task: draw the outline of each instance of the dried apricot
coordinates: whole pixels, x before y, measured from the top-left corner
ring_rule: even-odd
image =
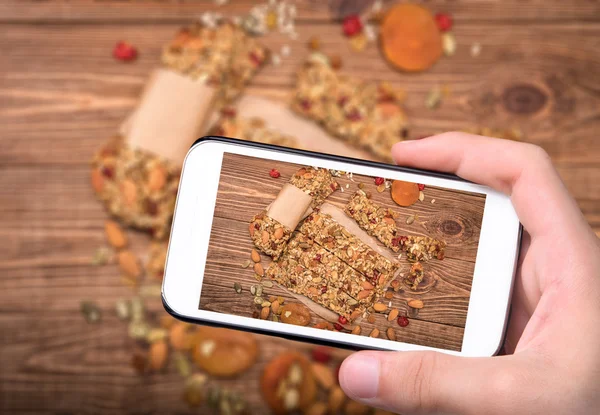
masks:
[[[290,303],[284,305],[281,310],[281,320],[283,323],[304,326],[309,325],[311,317],[310,315],[310,311],[307,307],[302,304],[298,303]]]
[[[443,52],[441,35],[433,15],[424,7],[413,4],[398,4],[390,9],[385,16],[381,25],[380,34],[382,51],[385,57],[392,65],[406,71],[423,71],[429,68],[441,57]]]
[[[419,189],[416,183],[395,180],[392,184],[391,191],[391,195],[394,202],[401,206],[409,206],[415,203],[419,198]]]
[[[198,328],[193,344],[193,358],[195,363],[209,374],[214,376],[225,377],[230,377],[235,376],[243,372],[253,365],[256,361],[258,356],[258,345],[256,339],[252,334],[240,331],[202,326]]]

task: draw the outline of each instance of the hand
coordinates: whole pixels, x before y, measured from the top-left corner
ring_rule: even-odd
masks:
[[[392,151],[396,162],[400,165],[454,173],[468,180],[487,185],[509,195],[525,230],[515,285],[505,348],[510,355],[488,358],[464,358],[433,352],[358,352],[345,359],[340,371],[340,385],[350,397],[366,404],[405,414],[597,414],[600,407],[600,243],[560,179],[547,154],[540,148],[532,145],[457,133],[447,133],[416,141],[410,141],[395,145]]]

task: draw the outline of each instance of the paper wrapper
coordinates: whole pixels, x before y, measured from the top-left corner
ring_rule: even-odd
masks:
[[[312,197],[298,188],[288,183],[286,183],[282,188],[275,200],[271,203],[267,209],[267,215],[293,231],[301,220],[310,214],[313,210],[309,207],[312,201]]]
[[[165,157],[180,166],[192,143],[198,138],[204,135],[209,114],[212,109],[217,92],[215,88],[208,86],[202,81],[195,80],[170,70],[158,69],[153,72],[144,90],[138,107],[122,125],[120,131],[130,146]]]

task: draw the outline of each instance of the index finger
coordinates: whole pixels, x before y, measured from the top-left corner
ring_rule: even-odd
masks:
[[[568,193],[545,151],[534,145],[455,132],[450,132],[418,140],[399,143],[392,148],[393,157],[399,165],[453,173],[465,179],[488,186],[510,196],[520,221],[532,235],[539,235],[557,227],[560,223],[565,224],[577,222],[579,227],[587,224],[575,202]]]

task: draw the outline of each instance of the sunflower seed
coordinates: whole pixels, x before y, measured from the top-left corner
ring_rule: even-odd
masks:
[[[452,56],[455,54],[457,46],[456,39],[452,32],[447,32],[442,35],[442,41],[444,54],[447,56]]]
[[[409,216],[406,220],[406,224],[410,224],[409,225],[413,223],[415,219],[415,217],[416,216],[413,215]]]
[[[440,88],[436,87],[434,87],[434,88],[430,90],[425,100],[425,104],[426,108],[431,109],[436,109],[440,105],[442,98],[442,96]]]
[[[249,260],[247,260],[242,263],[242,268],[244,268],[244,269],[249,267],[251,263],[251,261]]]
[[[115,310],[118,318],[123,321],[129,320],[131,316],[131,309],[129,301],[128,301],[124,299],[119,299],[115,304]]]
[[[419,193],[419,199],[421,202],[425,200],[424,199],[425,197],[423,192],[421,190]]]
[[[236,293],[240,294],[242,291],[242,287],[240,283],[239,282],[235,282],[234,285],[234,289]]]

